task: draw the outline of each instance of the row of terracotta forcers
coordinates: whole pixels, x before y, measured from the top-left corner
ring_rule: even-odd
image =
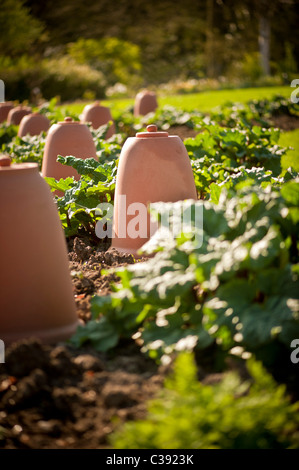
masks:
[[[36,337],[48,343],[67,339],[75,332],[78,322],[69,271],[66,244],[56,206],[48,186],[38,171],[38,165],[34,163],[11,164],[9,157],[2,156],[0,160],[0,208],[2,227],[0,235],[0,283],[2,291],[0,298],[1,326],[1,339],[7,344],[23,338]],[[130,224],[132,217],[129,205],[138,202],[145,205],[156,201],[173,202],[184,199],[197,199],[191,164],[185,146],[178,136],[169,136],[167,132],[159,132],[155,125],[147,126],[147,132],[141,132],[127,139],[121,151],[116,182],[114,213],[114,229],[116,236],[111,245],[121,251],[138,254],[138,249],[150,238],[149,227],[151,222],[148,214],[137,221],[146,228],[145,236],[132,238],[127,235],[120,237],[123,228],[118,223]],[[85,151],[90,141],[90,133],[87,127],[70,119],[51,127],[45,151],[45,160],[56,160],[57,155],[64,149],[67,154],[72,153],[71,145],[76,141],[76,151],[80,154]],[[126,197],[125,204],[119,202],[122,196]]]
[[[166,202],[175,202],[180,200],[197,198],[192,169],[187,151],[181,139],[177,136],[172,136],[165,132],[158,132],[156,125],[149,125],[146,132],[138,132],[136,136],[127,139],[120,153],[116,183],[114,202],[113,233],[112,247],[116,248],[121,251],[129,252],[137,256],[139,248],[150,238],[153,228],[147,208],[148,204],[161,201]],[[69,177],[79,180],[80,176],[75,169],[67,165],[63,165],[56,160],[58,155],[66,156],[71,155],[81,159],[92,158],[97,159],[95,143],[88,127],[67,117],[64,122],[60,122],[51,126],[46,139],[42,167],[42,177],[52,177],[58,180]],[[139,233],[143,236],[131,236],[126,227],[132,227],[136,216],[133,209],[136,204],[143,204],[144,211],[139,214],[138,221],[141,228]],[[55,195],[64,196],[61,191],[56,190]]]
[[[0,157],[0,208],[2,227],[0,234],[0,284],[3,292],[0,298],[1,326],[1,339],[7,344],[23,338],[36,337],[45,342],[54,342],[67,339],[75,332],[78,324],[69,271],[65,239],[55,203],[48,186],[42,176],[52,176],[58,179],[73,176],[71,167],[62,165],[56,161],[58,155],[72,155],[83,158],[96,157],[96,151],[92,136],[87,126],[70,118],[66,118],[64,122],[53,125],[47,135],[41,176],[36,163],[10,164],[10,157]],[[147,130],[127,139],[121,151],[119,161],[114,202],[114,230],[115,236],[112,240],[112,247],[138,256],[139,250],[152,234],[152,224],[148,211],[143,211],[138,220],[141,235],[132,237],[127,229],[130,224],[134,224],[135,213],[132,216],[132,204],[140,203],[146,208],[149,203],[161,201],[168,202],[197,198],[191,165],[186,148],[178,136],[169,136],[167,132],[159,132],[155,125],[149,125]]]
[[[85,107],[80,117],[80,121],[84,123],[90,122],[93,128],[97,129],[101,126],[108,123],[109,121],[113,122],[111,113],[109,108],[100,105],[99,100],[94,103],[86,106]],[[133,112],[135,116],[147,115],[148,113],[153,112],[157,109],[158,105],[156,94],[154,92],[147,90],[143,90],[137,94],[135,99]],[[114,122],[107,132],[106,138],[111,137],[115,132],[115,127]]]
[[[0,103],[0,123],[4,122],[6,119],[8,124],[19,125],[18,136],[22,137],[28,134],[32,136],[34,135],[38,135],[42,132],[47,132],[50,126],[50,122],[47,117],[39,113],[32,113],[32,109],[30,107],[21,105],[15,107],[13,102]],[[109,108],[100,105],[99,100],[94,103],[86,106],[85,107],[80,118],[81,123],[91,123],[91,126],[95,129],[112,121],[112,124],[109,128],[106,135],[106,139],[110,138],[115,132],[115,126],[113,122],[112,116]],[[146,115],[150,112],[154,112],[158,106],[156,95],[155,93],[147,90],[144,90],[136,95],[134,106],[134,116]]]
[[[17,136],[22,137],[28,134],[32,136],[35,135],[39,135],[42,131],[47,132],[50,126],[50,122],[48,118],[42,114],[38,113],[32,113],[31,107],[20,105],[14,106],[13,102],[7,102],[3,103],[0,103],[0,123],[7,121],[7,125],[12,125],[19,126]]]
[[[0,121],[4,122],[6,120],[8,125],[19,125],[17,136],[22,137],[28,134],[32,136],[38,135],[42,132],[47,132],[51,126],[49,119],[44,115],[37,112],[33,113],[30,107],[20,105],[15,107],[11,104],[5,103],[0,103]],[[99,105],[99,101],[94,104],[86,106],[81,116],[81,122],[84,123],[90,122],[92,127],[96,129],[112,120],[110,109]],[[108,140],[115,132],[115,127],[113,123],[108,130],[106,137]]]

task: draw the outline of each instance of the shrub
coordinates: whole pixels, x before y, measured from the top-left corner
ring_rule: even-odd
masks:
[[[97,98],[104,98],[105,94],[105,88],[107,84],[103,74],[99,71],[93,69],[86,64],[78,64],[71,58],[67,56],[63,56],[57,59],[55,58],[44,60],[42,66],[42,76],[41,91],[43,96],[47,99],[51,99],[52,96],[59,95],[62,101],[64,101],[83,98],[87,91],[94,92]]]
[[[34,91],[37,88],[45,99],[50,99],[54,96],[59,95],[62,101],[82,98],[88,92],[94,93],[97,98],[103,98],[105,95],[105,88],[107,84],[102,73],[84,64],[78,64],[71,58],[67,56],[40,60],[36,57],[31,57],[24,55],[13,62],[9,57],[0,56],[0,76],[4,80],[7,100],[13,100],[17,97],[19,101],[32,99]]]
[[[204,385],[197,381],[195,365],[191,353],[182,353],[176,360],[173,376],[167,379],[160,397],[150,402],[148,408],[149,412],[146,419],[127,423],[110,437],[111,444],[117,449],[264,449],[299,448],[298,419],[299,402],[291,404],[285,393],[284,387],[276,384],[259,363],[252,360],[248,361],[248,369],[254,381],[242,382],[236,372],[225,373],[222,382],[212,385]]]
[[[86,39],[80,38],[74,43],[68,45],[68,54],[79,64],[87,64],[95,70],[100,71],[104,75],[107,82],[111,85],[118,83],[132,86],[132,81],[135,86],[140,85],[140,77],[138,77],[141,71],[140,55],[139,46],[115,37],[109,37],[97,40],[95,39]]]

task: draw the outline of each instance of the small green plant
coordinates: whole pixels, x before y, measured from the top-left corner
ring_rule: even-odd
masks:
[[[14,163],[37,162],[40,168],[41,168],[46,136],[46,132],[44,132],[37,136],[33,136],[27,135],[23,137],[15,137],[8,143],[2,145],[2,152],[8,154],[11,158]]]
[[[10,142],[17,135],[18,127],[13,125],[9,125],[5,122],[0,124],[0,149],[2,145],[2,151],[3,151],[5,147],[4,146]]]
[[[207,158],[202,163],[210,165],[214,163],[221,164],[220,168],[229,169],[238,167],[242,165],[246,168],[258,167],[262,167],[266,170],[271,170],[274,176],[278,176],[281,172],[281,158],[287,150],[278,145],[280,133],[279,129],[265,129],[258,126],[248,127],[223,128],[217,124],[203,122],[201,126],[201,132],[193,139],[186,139],[184,143],[192,160]]]
[[[197,381],[197,371],[192,353],[181,353],[177,358],[174,365],[174,373],[166,381],[160,396],[148,404],[148,415],[144,420],[128,422],[110,436],[110,444],[117,449],[270,449],[299,448],[299,402],[291,404],[286,394],[284,386],[278,385],[259,363],[252,359],[246,362],[252,380],[242,381],[236,372],[225,373],[221,381],[213,385],[205,385]]]
[[[59,197],[56,196],[56,201],[66,238],[76,234],[80,231],[84,233],[95,237],[95,229],[97,221],[101,219],[105,214],[96,208],[100,203],[113,201],[116,175],[116,159],[103,164],[92,158],[86,159],[82,159],[70,156],[64,157],[58,156],[57,160],[62,164],[72,166],[81,176],[78,181],[71,177],[57,181],[51,177],[45,178],[52,191],[57,190],[63,192],[63,196]],[[102,158],[104,158],[105,148],[102,148]]]

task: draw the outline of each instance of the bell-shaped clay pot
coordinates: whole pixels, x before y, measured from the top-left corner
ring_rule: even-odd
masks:
[[[110,121],[113,121],[111,113],[109,108],[100,105],[99,100],[94,103],[89,105],[86,105],[79,120],[83,123],[91,123],[91,125],[94,129],[98,129],[101,126],[106,124]],[[106,135],[106,139],[110,138],[115,132],[115,126],[113,122],[108,130]]]
[[[96,148],[90,131],[86,125],[77,121],[73,121],[71,117],[66,117],[64,122],[59,122],[51,126],[47,134],[44,152],[42,168],[42,177],[54,177],[57,181],[61,178],[73,177],[78,180],[79,176],[76,170],[69,166],[60,163],[56,161],[58,155],[69,156],[69,155],[84,159],[89,158],[97,158],[96,153]]]
[[[21,105],[19,105],[10,110],[7,117],[7,122],[10,126],[11,124],[15,125],[19,125],[22,119],[25,115],[30,114],[32,113],[32,109],[29,107]]]
[[[14,105],[12,102],[2,102],[4,103],[0,103],[0,123],[1,123],[7,120],[7,117],[10,110],[13,109]]]
[[[181,139],[177,136],[170,135],[166,132],[158,132],[156,125],[149,125],[146,132],[137,133],[135,137],[129,137],[124,144],[120,155],[116,183],[114,203],[112,247],[118,250],[136,255],[141,246],[149,240],[153,227],[148,210],[148,204],[155,202],[174,202],[187,199],[198,199],[190,160],[186,149]]]
[[[135,98],[134,109],[134,116],[146,115],[147,114],[151,112],[155,112],[158,106],[157,98],[155,93],[151,91],[147,90],[145,90],[138,93]]]
[[[9,158],[3,156],[0,160],[0,208],[1,220],[0,243],[0,284],[1,288],[0,303],[0,338],[7,344],[24,338],[35,337],[45,342],[49,343],[67,339],[75,332],[78,322],[69,269],[66,243],[58,213],[50,189],[40,174],[37,163],[10,164]]]
[[[38,135],[42,132],[47,132],[50,126],[50,121],[45,115],[37,113],[31,113],[31,114],[24,116],[21,121],[19,126],[18,133],[18,137],[22,137],[28,134],[32,136]]]

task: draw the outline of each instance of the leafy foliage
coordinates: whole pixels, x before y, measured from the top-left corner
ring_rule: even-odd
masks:
[[[153,113],[148,114],[141,122],[143,123],[146,118],[146,123],[155,123],[159,129],[167,130],[172,126],[186,125],[191,128],[194,128],[197,122],[201,122],[204,117],[204,114],[196,111],[191,112],[187,112],[179,109],[174,108],[173,106],[166,105],[162,108],[159,108]]]
[[[275,116],[281,115],[292,116],[299,116],[299,106],[291,101],[280,95],[276,95],[271,98],[271,100],[265,99],[256,100],[251,100],[244,104],[228,102],[221,106],[220,106],[213,110],[210,116],[212,120],[224,126],[230,127],[234,127],[240,124],[247,126],[251,126],[255,123],[265,128],[271,127],[272,123],[271,119]]]
[[[116,163],[113,161],[102,164],[93,158],[85,159],[76,158],[71,156],[64,157],[58,156],[58,160],[61,164],[72,166],[81,176],[78,181],[71,177],[57,181],[53,178],[49,177],[45,178],[52,191],[60,191],[64,193],[62,197],[57,197],[56,201],[60,217],[65,233],[66,237],[74,235],[81,229],[89,234],[94,235],[97,221],[101,219],[105,214],[96,207],[102,202],[111,202],[114,196],[115,181],[116,173]]]
[[[174,226],[178,217],[182,217],[182,229],[175,238],[163,236],[162,227],[143,249],[150,253],[158,247],[159,252],[147,261],[116,271],[122,282],[114,287],[114,292],[108,296],[95,296],[92,301],[93,321],[86,327],[80,326],[71,341],[78,346],[89,340],[98,350],[107,350],[121,338],[138,337],[143,344],[142,350],[157,359],[176,350],[197,348],[204,349],[216,342],[221,349],[227,352],[233,350],[242,356],[247,353],[261,351],[261,360],[269,354],[262,349],[273,344],[288,348],[292,339],[299,335],[298,227],[299,222],[298,201],[299,182],[289,181],[282,186],[281,193],[268,187],[264,190],[254,186],[239,189],[236,196],[229,198],[223,194],[217,207],[208,201],[187,201],[174,204],[156,203],[151,208],[163,219],[171,206],[175,206],[171,221]],[[191,209],[193,228],[189,223],[184,227],[184,214]],[[203,227],[197,226],[196,211],[201,206]]]
[[[41,167],[45,143],[46,133],[44,132],[37,136],[30,136],[28,135],[21,138],[17,136],[12,139],[11,142],[2,145],[2,149],[3,153],[9,154],[12,159],[13,163],[30,162],[37,162],[40,168]]]
[[[209,160],[202,160],[198,163],[210,164],[215,163],[221,164],[222,168],[235,168],[243,164],[247,168],[258,167],[262,167],[266,170],[271,170],[274,176],[278,176],[281,171],[280,159],[285,152],[284,148],[279,147],[278,142],[280,132],[279,129],[264,129],[258,126],[248,127],[237,127],[233,129],[224,128],[216,124],[205,124],[203,122],[200,133],[193,139],[186,139],[184,142],[192,160],[197,160],[205,157]]]
[[[9,125],[5,122],[4,122],[0,124],[0,145],[3,149],[3,144],[7,144],[8,143],[15,137],[16,137],[18,128],[14,125]]]
[[[128,422],[110,437],[110,441],[114,448],[123,449],[267,449],[298,448],[298,403],[291,404],[286,396],[284,386],[278,386],[258,362],[252,360],[248,361],[248,367],[253,383],[249,381],[242,382],[236,371],[226,374],[219,383],[212,385],[205,385],[197,381],[197,371],[191,354],[181,353],[176,359],[173,375],[166,380],[165,387],[159,397],[148,404],[148,416],[144,420]]]

